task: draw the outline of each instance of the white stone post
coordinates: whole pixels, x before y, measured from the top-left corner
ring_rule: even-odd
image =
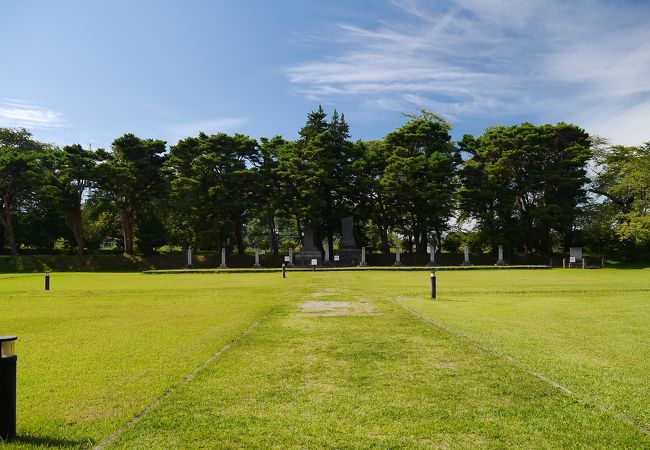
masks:
[[[361,261],[359,265],[360,266],[362,267],[367,266],[366,257],[366,248],[364,245],[361,250]]]
[[[330,263],[329,244],[330,243],[326,243],[324,247],[324,265],[328,265]]]
[[[189,246],[187,252],[187,266],[188,268],[192,268],[192,248],[193,247]]]
[[[219,268],[227,268],[226,261],[226,249],[224,248],[222,248],[221,255],[221,266],[220,264]]]
[[[401,253],[401,249],[398,245],[398,247],[396,247],[396,259],[394,265],[395,266],[400,266],[402,265],[401,260],[400,251]]]
[[[473,265],[470,260],[469,253],[469,246],[466,244],[465,243],[464,250],[464,261],[462,265],[465,266],[469,266]]]
[[[430,259],[429,264],[430,266],[434,266],[436,265],[435,258],[435,246],[433,245],[429,245]]]
[[[496,264],[497,266],[501,266],[505,265],[505,262],[503,258],[503,245],[499,244],[498,247],[498,260]]]
[[[254,267],[257,268],[261,267],[260,263],[259,254],[259,248],[256,248],[255,251],[255,262]]]

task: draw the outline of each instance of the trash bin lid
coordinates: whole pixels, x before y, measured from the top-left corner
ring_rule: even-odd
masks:
[[[0,342],[4,342],[17,340],[17,336],[0,336]]]

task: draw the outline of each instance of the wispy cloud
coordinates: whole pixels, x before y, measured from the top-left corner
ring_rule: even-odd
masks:
[[[242,126],[250,120],[246,117],[219,117],[217,118],[213,118],[195,121],[185,122],[172,125],[167,127],[167,131],[172,134],[173,134],[175,139],[181,139],[190,136],[196,136],[200,132],[204,132],[209,134],[221,132],[234,132],[239,131],[237,128]]]
[[[329,55],[289,67],[286,73],[296,93],[327,102],[350,100],[395,111],[411,111],[419,107],[426,107],[454,119],[485,119],[492,123],[506,117],[537,117],[539,121],[572,121],[619,143],[638,144],[650,138],[650,46],[649,9],[632,1],[624,7],[611,2],[592,0],[565,2],[558,0],[451,0],[442,3],[413,0],[386,0],[395,12],[391,20],[364,27],[348,23],[338,24],[336,34],[323,39]]]
[[[0,126],[7,127],[21,127],[29,129],[56,129],[70,126],[62,113],[47,108],[40,105],[33,104],[20,99],[5,99],[0,101]]]

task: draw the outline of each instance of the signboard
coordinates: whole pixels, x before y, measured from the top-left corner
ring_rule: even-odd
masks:
[[[338,255],[334,255],[334,261],[340,261],[340,256]]]
[[[290,258],[289,256],[285,256],[284,259],[285,262],[290,262]]]
[[[316,259],[311,259],[311,265],[315,265],[314,266],[318,264],[318,260]]]
[[[570,263],[574,263],[576,262],[576,258],[575,256],[571,256],[570,259]]]

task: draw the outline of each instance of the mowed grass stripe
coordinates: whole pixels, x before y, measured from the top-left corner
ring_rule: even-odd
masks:
[[[439,300],[431,301],[420,291],[409,290],[400,296],[400,302],[429,318],[471,338],[482,345],[509,356],[535,371],[542,373],[566,387],[582,398],[589,399],[615,414],[631,419],[639,429],[650,429],[650,385],[648,378],[650,367],[650,294],[646,289],[650,284],[650,269],[610,270],[601,271],[563,270],[548,272],[537,272],[533,278],[522,272],[518,277],[493,276],[483,273],[470,277],[455,274],[439,278]],[[468,294],[459,288],[468,286],[484,287],[486,292]],[[492,291],[494,287],[507,285],[518,288],[507,294]],[[528,289],[533,286],[549,287],[549,292],[532,294]],[[395,281],[386,280],[382,289],[392,290],[397,287]],[[627,290],[639,289],[633,292],[611,292],[612,285]]]
[[[145,408],[128,422],[114,433],[95,447],[95,450],[101,450],[107,447],[127,430],[133,426],[143,418],[147,414],[153,410],[165,399],[185,384],[189,382],[199,373],[212,363],[240,339],[252,331],[260,322],[256,321],[247,328],[240,334],[228,343],[197,368],[165,392],[157,399]]]
[[[650,429],[646,428],[633,418],[611,408],[601,403],[594,399],[580,395],[542,373],[536,371],[511,356],[499,352],[493,348],[487,347],[469,336],[459,332],[442,323],[425,316],[397,301],[394,302],[419,319],[424,321],[439,329],[443,330],[457,337],[470,343],[481,350],[500,358],[566,394],[574,396],[585,404],[595,406],[602,411],[636,429],[643,434],[650,435]]]
[[[219,360],[162,402],[160,406],[115,442],[116,446],[128,448],[192,448],[205,447],[308,448],[429,447],[476,448],[543,448],[650,447],[649,438],[597,409],[566,395],[522,370],[446,332],[426,324],[375,292],[363,294],[359,287],[367,277],[354,275],[332,281],[331,276],[303,274],[304,283],[312,287],[302,301],[351,301],[371,304],[372,312],[365,306],[351,309],[361,315],[320,316],[304,312],[296,305],[287,305],[285,310],[276,313]],[[374,289],[391,280],[374,279]]]
[[[43,292],[42,277],[0,278],[3,289],[0,295],[0,331],[17,335],[18,371],[18,440],[10,448],[65,447],[92,447],[114,432],[255,321],[292,296],[278,289],[281,279],[263,274],[245,279],[203,277],[199,283],[196,276],[147,277],[141,274],[84,274],[62,273],[52,277],[52,292]]]

